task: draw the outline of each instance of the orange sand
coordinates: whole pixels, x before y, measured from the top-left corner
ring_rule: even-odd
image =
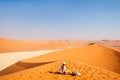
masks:
[[[76,48],[63,50],[63,51],[56,52],[49,54],[45,54],[47,55],[40,56],[33,58],[25,60],[23,61],[28,62],[42,62],[57,61],[66,60],[71,61],[84,63],[100,67],[114,72],[120,73],[120,64],[117,63],[120,63],[120,52],[116,51],[106,47],[105,47],[101,45],[95,44],[93,45],[89,45]]]
[[[120,80],[120,52],[116,51],[101,45],[97,44],[92,44],[94,45],[88,45],[76,48],[70,49],[66,49],[62,51],[55,52],[48,54],[47,54],[29,59],[20,61],[13,65],[0,72],[0,76],[1,74],[0,80]],[[57,74],[54,72],[58,71],[59,67],[63,61],[66,61],[67,63],[67,69],[72,70],[77,70],[81,72],[81,76],[75,76],[67,75]]]
[[[39,66],[37,67],[32,68],[19,72],[14,73],[9,75],[3,76],[0,77],[0,80],[120,80],[120,75],[106,70],[96,67],[89,65],[79,63],[75,62],[71,62],[67,61],[68,65],[67,63],[67,68],[71,70],[77,70],[81,72],[81,76],[75,76],[67,75],[57,74],[54,72],[58,71],[59,65],[60,67],[61,62],[47,63],[49,64]]]
[[[84,44],[86,42],[82,41],[74,41],[70,40],[72,41],[66,40],[52,40],[50,41],[51,40],[46,41],[48,40],[44,41],[46,40],[41,41],[43,40],[37,41],[38,40],[31,41],[33,40],[29,41],[31,40],[16,40],[8,39],[0,38],[0,53],[12,52],[27,51],[34,51],[38,50],[53,49],[66,48],[71,47],[80,46]]]

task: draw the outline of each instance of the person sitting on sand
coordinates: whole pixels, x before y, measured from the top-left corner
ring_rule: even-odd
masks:
[[[63,62],[61,66],[60,67],[59,72],[62,74],[66,74],[66,65],[65,67],[66,63],[67,62]]]

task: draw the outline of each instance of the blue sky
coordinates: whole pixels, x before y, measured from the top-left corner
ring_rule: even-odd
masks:
[[[120,39],[120,0],[0,0],[0,37],[3,38],[21,39],[34,40],[45,40],[64,39],[87,39],[91,40],[96,39]]]

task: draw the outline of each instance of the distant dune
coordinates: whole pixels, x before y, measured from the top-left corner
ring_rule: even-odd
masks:
[[[57,49],[64,48],[77,47],[85,45],[91,43],[97,43],[111,47],[112,47],[120,51],[120,40],[17,40],[2,38],[0,38],[0,53],[13,52],[28,51],[44,50],[49,49]]]
[[[32,80],[40,80],[38,79],[45,80],[82,80],[120,80],[120,52],[116,51],[104,46],[97,44],[92,44],[72,49],[67,49],[60,51],[55,52],[48,54],[43,55],[36,57],[24,60],[21,61],[16,63],[17,64],[12,65],[4,70],[0,73],[2,75],[0,78],[0,80],[27,80],[25,79]],[[77,70],[81,72],[81,76],[80,77],[68,75],[65,75],[57,74],[54,72],[58,71],[60,65],[62,61],[66,61],[67,63],[67,69],[72,70]]]
[[[105,45],[116,49],[120,51],[120,40],[100,40],[102,41],[98,40],[100,41],[95,41],[103,45]]]
[[[84,44],[86,42],[82,41],[74,41],[70,40],[72,41],[66,40],[32,40],[34,41],[30,40],[16,40],[8,39],[0,38],[0,53],[12,52],[27,51],[34,51],[38,50],[53,49],[64,48],[71,47],[80,46]]]

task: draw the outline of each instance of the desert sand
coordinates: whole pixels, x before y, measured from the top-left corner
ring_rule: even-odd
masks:
[[[85,45],[81,46],[74,46],[74,48],[64,48],[64,50],[53,52],[35,57],[34,57],[27,59],[21,60],[8,67],[0,72],[0,80],[120,80],[120,52],[110,47],[105,46],[101,44],[92,43],[92,44]],[[80,72],[81,74],[81,76],[76,76],[59,74],[55,73],[58,72],[60,66],[63,61],[67,62],[66,66],[68,70],[76,70]],[[64,45],[60,46],[63,47],[63,46]],[[73,47],[72,45],[71,47]]]
[[[100,44],[105,45],[115,49],[120,51],[120,40],[102,40],[100,41],[96,41]]]
[[[16,40],[10,39],[0,38],[0,54],[6,53],[9,52],[15,52],[26,51],[30,51],[43,50],[58,49],[63,48],[64,49],[65,48],[79,46],[83,45],[87,42],[83,41],[79,41],[75,40],[77,41],[69,40]]]
[[[63,49],[58,49],[60,50],[45,50],[37,51],[33,51],[19,52],[14,52],[2,54],[0,54],[0,64],[1,62],[0,67],[0,71],[13,64],[23,59],[25,59],[37,56],[41,55],[46,54],[57,51],[61,50]],[[28,56],[28,54],[29,54],[29,55]]]

